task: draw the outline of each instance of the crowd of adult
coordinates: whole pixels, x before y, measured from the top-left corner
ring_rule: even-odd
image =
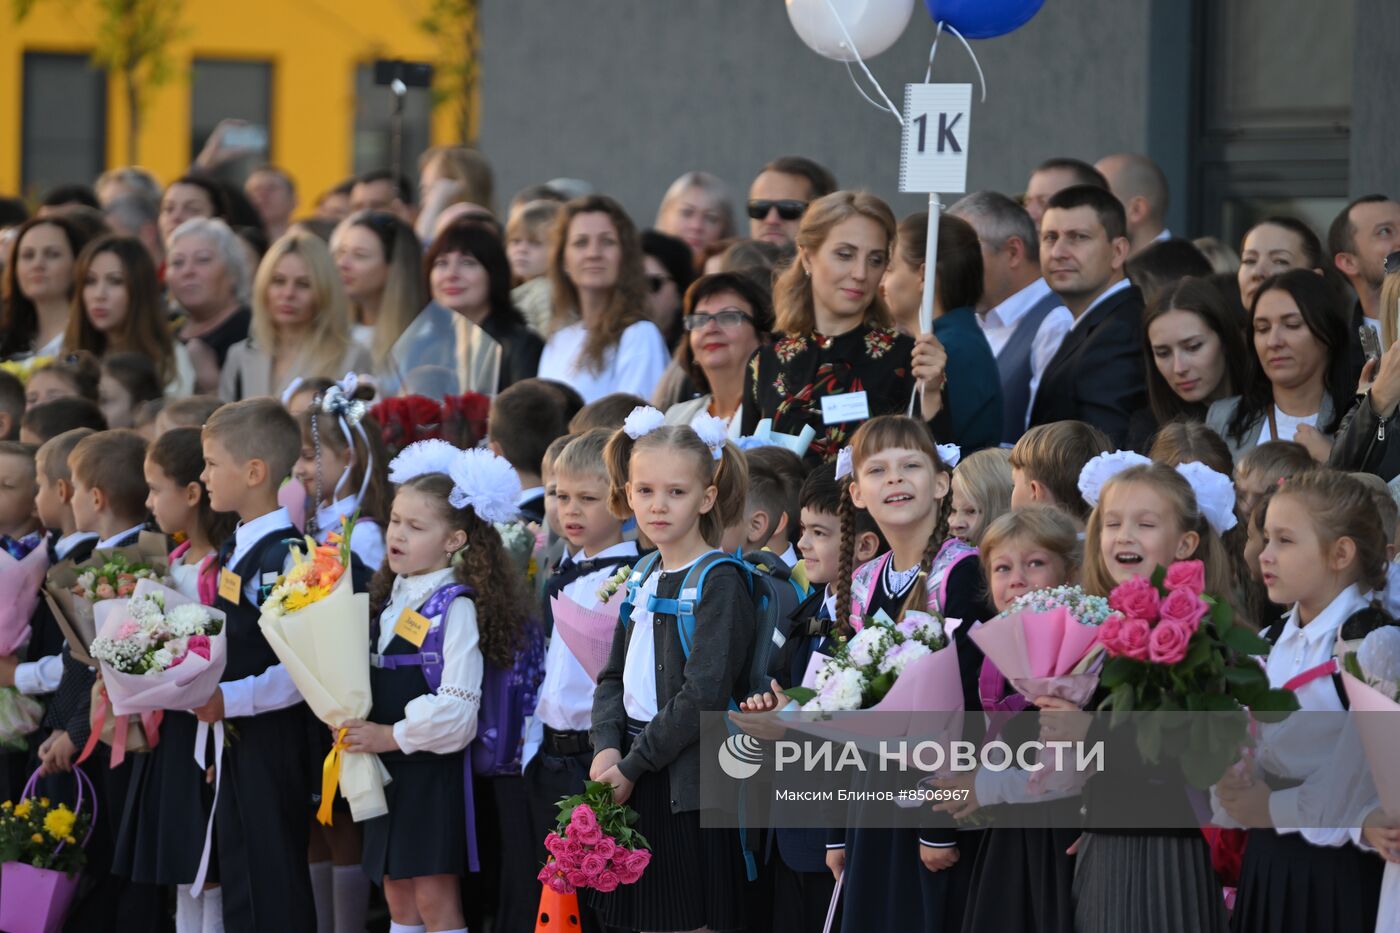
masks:
[[[921,333],[927,215],[898,218],[879,197],[839,187],[829,170],[806,158],[785,155],[761,167],[747,189],[748,230],[739,229],[731,188],[709,172],[687,170],[661,196],[653,229],[640,230],[618,202],[577,179],[561,178],[523,189],[498,216],[490,164],[473,149],[438,146],[420,159],[418,183],[380,170],[344,181],[302,212],[294,178],[268,164],[234,186],[202,162],[164,187],[146,170],[129,166],[47,192],[34,210],[18,199],[0,200],[0,360],[23,372],[94,373],[39,381],[47,394],[91,394],[122,423],[141,420],[168,399],[202,392],[229,400],[286,392],[301,381],[360,373],[381,395],[495,393],[534,375],[570,384],[587,403],[618,392],[650,399],[678,423],[704,412],[727,420],[735,437],[765,422],[778,433],[813,431],[809,460],[833,458],[861,420],[884,413],[917,411],[939,438],[968,450],[1012,444],[1030,426],[1072,419],[1093,424],[1119,446],[1141,448],[1169,421],[1204,422],[1238,455],[1268,440],[1298,440],[1318,460],[1391,478],[1400,471],[1400,430],[1386,431],[1400,404],[1400,352],[1393,349],[1400,299],[1400,203],[1378,194],[1351,201],[1321,238],[1300,217],[1268,216],[1234,244],[1177,238],[1164,226],[1169,194],[1161,169],[1141,154],[1112,154],[1095,164],[1052,158],[1031,170],[1023,193],[975,192],[954,203],[939,223],[931,333]]]

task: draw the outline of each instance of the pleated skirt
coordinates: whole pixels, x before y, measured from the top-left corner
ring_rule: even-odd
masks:
[[[419,753],[411,756],[387,755],[381,758],[393,779],[385,788],[388,814],[363,823],[362,866],[372,881],[381,885],[385,877],[396,880],[437,875],[461,875],[467,870],[465,822],[464,754],[442,755]]]
[[[1065,853],[1079,835],[1079,830],[1042,828],[992,828],[986,832],[974,864],[962,929],[963,933],[1002,930],[1024,933],[1074,933],[1073,897],[1074,857]]]
[[[213,807],[213,787],[206,782],[206,772],[194,760],[197,719],[187,712],[169,711],[162,719],[157,746],[149,752],[127,756],[132,759],[132,777],[117,838],[113,872],[137,882],[170,885],[191,883],[196,875],[204,845],[205,829]],[[208,880],[218,882],[217,856],[212,852]]]
[[[1202,835],[1116,835],[1085,833],[1078,852],[1073,884],[1075,933],[1224,933],[1229,928],[1222,893],[1211,864],[1210,851]]]
[[[1312,933],[1324,930],[1372,931],[1376,928],[1385,863],[1373,853],[1366,853],[1349,844],[1337,847],[1311,845],[1297,833],[1281,834],[1268,830],[1250,830],[1244,855],[1231,929],[1239,933]]]

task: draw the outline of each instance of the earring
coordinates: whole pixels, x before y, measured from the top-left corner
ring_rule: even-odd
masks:
[[[804,265],[804,272],[807,278],[811,278],[811,273],[810,268]]]

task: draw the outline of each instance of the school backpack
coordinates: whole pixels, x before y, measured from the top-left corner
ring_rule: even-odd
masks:
[[[509,669],[489,662],[484,665],[480,706],[477,719],[477,734],[470,747],[473,772],[481,776],[520,775],[525,721],[535,708],[537,691],[543,679],[545,651],[544,639],[537,620],[531,616],[525,623],[525,640]],[[441,683],[443,664],[441,653],[445,626],[440,624],[429,630],[419,650],[423,673],[431,691],[436,693]],[[441,616],[458,596],[474,596],[473,590],[464,584],[451,584],[436,590],[422,606],[421,614],[430,619]]]

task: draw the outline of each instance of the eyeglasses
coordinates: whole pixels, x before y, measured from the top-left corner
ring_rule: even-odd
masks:
[[[671,277],[663,274],[646,275],[651,294],[657,294],[664,288],[667,283],[672,281]]]
[[[776,209],[781,219],[787,221],[799,220],[805,212],[807,205],[804,201],[788,199],[778,200],[759,199],[749,201],[747,208],[749,217],[755,220],[762,220],[766,218],[771,210]]]
[[[1390,253],[1385,257],[1384,264],[1384,271],[1388,274],[1392,274],[1400,272],[1400,249]]]
[[[702,330],[712,322],[717,323],[721,328],[728,329],[736,328],[745,322],[752,324],[754,320],[752,316],[737,308],[726,308],[712,314],[706,313],[694,313],[683,316],[683,326],[686,331],[697,331]]]

